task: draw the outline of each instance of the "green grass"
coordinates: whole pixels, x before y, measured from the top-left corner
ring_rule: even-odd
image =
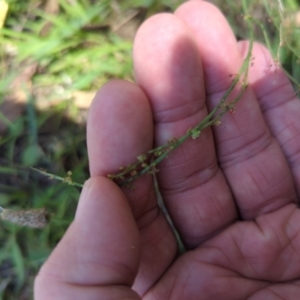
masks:
[[[20,108],[22,112],[16,120],[10,121],[6,113],[0,114],[0,122],[6,124],[7,129],[0,134],[0,206],[17,209],[45,207],[53,214],[52,221],[45,229],[36,229],[24,228],[5,222],[0,222],[0,299],[32,299],[32,281],[38,269],[58,242],[73,219],[80,191],[80,188],[47,177],[35,171],[31,167],[46,169],[50,173],[65,178],[68,171],[72,170],[72,180],[83,183],[88,176],[88,165],[85,135],[85,123],[77,121],[85,115],[85,111],[77,107],[73,99],[74,91],[95,91],[106,81],[112,78],[124,78],[133,81],[131,53],[133,29],[129,32],[123,29],[132,22],[138,24],[155,12],[172,11],[183,1],[176,0],[172,1],[141,0],[117,1],[117,5],[113,5],[111,0],[96,1],[92,6],[92,0],[76,0],[72,6],[68,0],[59,0],[60,12],[55,14],[46,12],[44,8],[36,5],[41,2],[33,0],[27,1],[9,0],[9,13],[0,35],[0,103],[9,97],[14,98],[20,97],[14,93],[17,88],[22,94]],[[279,59],[295,83],[295,88],[299,91],[300,69],[300,53],[299,28],[292,27],[288,30],[280,25],[283,18],[300,9],[299,1],[293,0],[283,1],[286,10],[280,16],[277,1],[265,0],[247,2],[246,12],[258,21],[255,28],[255,39],[268,44],[275,58]],[[225,14],[239,39],[247,39],[249,33],[241,15],[243,1],[228,1],[214,0]],[[115,20],[120,20],[124,15],[124,21],[130,15],[128,23],[118,24]],[[26,75],[29,67],[33,69],[32,76]],[[281,39],[284,46],[277,50]],[[13,89],[8,88],[17,80]],[[41,109],[41,102],[46,109]]]

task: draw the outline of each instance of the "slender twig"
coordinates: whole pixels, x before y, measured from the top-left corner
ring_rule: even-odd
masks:
[[[145,174],[150,174],[158,172],[157,165],[165,159],[168,155],[182,144],[190,137],[194,139],[198,138],[203,130],[208,127],[215,125],[217,126],[221,124],[220,118],[227,112],[235,113],[234,106],[240,100],[247,87],[248,70],[250,65],[253,43],[254,38],[252,26],[250,26],[251,18],[249,15],[245,18],[249,26],[251,34],[249,48],[245,59],[238,73],[216,107],[202,120],[194,127],[188,130],[184,135],[179,138],[174,138],[167,143],[150,150],[146,153],[138,156],[136,162],[125,167],[120,167],[120,172],[116,174],[108,174],[107,177],[116,182],[120,186],[134,187],[130,184],[136,179]],[[242,85],[240,91],[233,101],[227,103],[226,101],[238,83]]]
[[[31,169],[37,172],[46,176],[50,179],[55,179],[63,182],[68,184],[69,185],[76,186],[82,188],[83,186],[84,185],[73,181],[71,175],[72,177],[72,172],[70,171],[67,172],[67,176],[65,177],[61,177],[57,175],[50,173],[44,170],[31,167]]]

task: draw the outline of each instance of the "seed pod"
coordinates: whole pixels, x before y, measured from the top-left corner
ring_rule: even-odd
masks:
[[[49,222],[50,220],[50,213],[44,208],[31,209],[23,210],[17,210],[5,209],[1,208],[0,213],[0,218],[3,220],[8,221],[12,223],[17,224],[21,226],[27,226],[33,228],[42,228],[46,226]]]

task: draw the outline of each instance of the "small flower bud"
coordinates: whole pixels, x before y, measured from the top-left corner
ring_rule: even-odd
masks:
[[[195,129],[191,131],[192,134],[191,135],[192,139],[196,139],[200,137],[201,131],[196,129]]]
[[[143,162],[147,159],[147,155],[143,154],[141,156],[140,154],[137,158],[139,162]]]
[[[155,153],[154,151],[154,156],[156,156],[157,157],[162,155],[162,151],[156,151]]]
[[[134,171],[131,171],[130,175],[133,176],[137,175],[137,171],[136,170],[132,170]]]
[[[215,126],[220,126],[221,124],[221,123],[220,119],[217,119],[214,123]]]

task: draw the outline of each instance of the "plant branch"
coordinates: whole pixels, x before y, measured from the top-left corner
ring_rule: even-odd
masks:
[[[202,120],[194,127],[188,130],[184,135],[179,138],[173,138],[167,143],[150,150],[146,153],[138,156],[136,162],[125,167],[120,167],[120,172],[116,174],[108,174],[107,177],[116,182],[120,186],[134,188],[131,184],[134,180],[145,174],[153,174],[158,172],[157,165],[165,159],[168,155],[182,144],[190,137],[193,139],[200,137],[202,131],[206,128],[214,125],[218,126],[221,125],[221,119],[223,115],[229,111],[231,114],[235,113],[234,106],[241,98],[247,87],[248,71],[251,64],[251,57],[254,37],[253,36],[253,29],[251,24],[252,19],[249,15],[244,18],[248,23],[251,34],[251,36],[247,55],[238,73],[216,107]],[[241,83],[241,88],[238,94],[232,102],[225,102],[238,83]]]

